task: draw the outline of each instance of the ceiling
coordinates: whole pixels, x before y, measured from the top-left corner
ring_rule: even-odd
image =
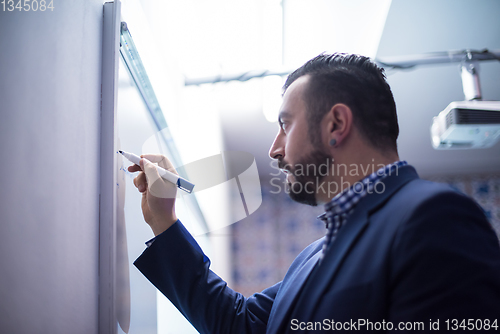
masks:
[[[433,118],[451,102],[464,99],[458,65],[454,64],[422,66],[410,71],[392,71],[388,73],[388,81],[392,88],[397,105],[400,128],[400,136],[398,142],[400,157],[416,167],[422,176],[492,173],[500,173],[500,142],[490,149],[470,150],[439,151],[432,149],[429,129]],[[430,52],[466,49],[500,49],[500,2],[493,0],[443,0],[439,1],[429,0],[408,1],[392,0],[378,48],[377,57],[408,55]],[[261,176],[265,178],[276,171],[270,166],[270,159],[267,154],[278,129],[277,124],[269,123],[264,117],[262,111],[262,95],[258,87],[258,78],[244,83],[222,84],[221,88],[215,88],[221,95],[230,94],[232,102],[226,102],[221,97],[219,105],[226,150],[239,150],[251,153],[255,156]],[[480,64],[480,78],[484,100],[500,100],[500,86],[497,81],[500,76],[500,62],[488,61]],[[331,22],[318,20],[313,28],[323,32],[323,40]],[[285,37],[288,26],[294,24],[285,20]],[[290,48],[284,47],[285,52],[294,52]],[[297,36],[298,40],[308,36]],[[300,47],[300,40],[295,43]]]

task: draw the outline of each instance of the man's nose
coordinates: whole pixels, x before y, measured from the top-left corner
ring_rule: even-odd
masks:
[[[285,158],[284,157],[284,146],[285,148],[284,141],[284,136],[281,135],[281,133],[278,133],[271,147],[269,152],[269,156],[273,159]]]

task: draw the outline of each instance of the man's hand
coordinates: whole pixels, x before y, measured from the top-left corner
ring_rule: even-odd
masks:
[[[134,184],[142,194],[142,200],[141,205],[145,221],[148,223],[156,236],[163,232],[175,223],[177,220],[175,213],[175,199],[177,192],[177,186],[161,178],[154,163],[156,163],[161,167],[173,173],[178,174],[169,160],[163,155],[146,154],[141,156],[141,166],[133,165],[128,167],[128,172],[135,172],[140,171],[139,175],[134,178]]]

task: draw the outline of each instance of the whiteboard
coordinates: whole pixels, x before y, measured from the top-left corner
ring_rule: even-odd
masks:
[[[117,187],[118,198],[117,217],[117,290],[117,312],[119,327],[123,332],[128,320],[126,306],[127,294],[130,294],[130,333],[157,333],[157,299],[164,296],[157,297],[156,288],[133,266],[133,262],[145,249],[145,242],[153,237],[151,230],[144,221],[140,205],[142,196],[134,186],[132,180],[138,174],[128,172],[127,167],[132,164],[117,153],[118,178]],[[125,151],[138,154],[149,153],[157,153],[166,155],[169,159],[173,158],[153,119],[127,69],[124,62],[120,60],[117,110],[117,133],[119,140],[119,148]],[[196,210],[190,210],[191,204],[188,196],[182,196],[176,200],[176,212],[183,217],[187,225],[192,229],[199,225],[203,225],[203,221],[196,214]],[[176,319],[172,314],[167,315],[160,312],[160,316],[166,316]],[[127,281],[129,277],[130,285],[129,293],[126,287]],[[174,308],[168,312],[178,313]],[[171,326],[178,326],[177,322]]]
[[[128,172],[127,167],[131,164],[119,154],[118,149],[138,154],[157,153],[166,155],[176,167],[182,167],[182,163],[160,106],[126,24],[120,21],[120,2],[104,3],[101,129],[101,185],[100,208],[100,250],[99,333],[130,333],[153,334],[159,333],[158,316],[162,318],[164,333],[196,333],[196,331],[171,304],[133,265],[134,260],[146,249],[145,242],[153,237],[153,233],[143,219],[141,207],[141,195],[134,186],[132,180],[137,175]],[[194,193],[186,196],[180,196],[176,201],[176,212],[184,218],[183,222],[187,229],[198,235],[197,240],[204,248],[209,247],[208,237],[199,232],[207,231],[205,221]],[[180,168],[181,175],[189,180],[187,173]]]

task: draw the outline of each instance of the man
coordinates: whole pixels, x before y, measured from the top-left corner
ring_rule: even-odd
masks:
[[[399,160],[396,143],[399,130],[394,100],[382,70],[367,58],[355,55],[319,55],[288,76],[279,119],[280,129],[269,154],[287,174],[291,196],[294,200],[311,205],[324,204],[326,212],[321,217],[327,225],[326,236],[310,245],[296,258],[282,282],[248,298],[228,288],[224,281],[209,270],[209,261],[175,215],[174,208],[175,187],[160,179],[153,164],[144,158],[140,167],[129,166],[130,171],[145,170],[133,182],[143,194],[142,206],[145,219],[157,236],[134,264],[186,317],[202,333],[277,333],[347,331],[365,332],[399,330],[428,331],[498,329],[500,318],[500,249],[498,240],[482,211],[473,201],[446,186],[419,179],[414,168]],[[143,156],[173,171],[172,166],[163,156]]]

